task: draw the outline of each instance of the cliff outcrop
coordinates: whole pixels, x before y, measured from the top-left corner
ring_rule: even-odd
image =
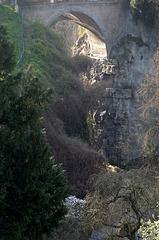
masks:
[[[120,166],[122,161],[128,161],[140,157],[140,152],[141,142],[138,141],[140,136],[138,136],[144,134],[144,126],[140,119],[140,114],[139,107],[141,103],[137,99],[136,93],[140,83],[143,79],[146,72],[149,73],[151,68],[151,60],[156,50],[157,42],[151,28],[146,27],[141,21],[136,25],[133,20],[130,13],[123,37],[118,40],[116,44],[112,47],[109,60],[93,60],[93,65],[88,77],[84,76],[83,81],[90,84],[92,93],[90,111],[92,120],[92,134],[93,144],[108,157],[111,162]],[[82,41],[81,47],[77,48],[80,50],[84,44]]]

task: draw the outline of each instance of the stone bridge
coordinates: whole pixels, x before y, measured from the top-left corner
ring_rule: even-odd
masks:
[[[57,22],[61,20],[70,20],[86,28],[87,30],[90,42],[91,52],[92,57],[97,58],[108,58],[112,47],[120,38],[124,36],[124,32],[127,31],[127,19],[129,11],[126,4],[119,2],[105,1],[107,2],[93,2],[89,1],[87,2],[67,2],[44,4],[38,4],[22,5],[21,7],[24,15],[32,20],[38,20],[48,25],[52,26]]]

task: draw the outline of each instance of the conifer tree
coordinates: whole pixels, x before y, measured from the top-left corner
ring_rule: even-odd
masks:
[[[0,240],[37,240],[41,239],[43,234],[48,234],[57,227],[60,221],[66,213],[66,209],[64,201],[68,194],[68,189],[64,175],[61,166],[55,165],[48,145],[46,141],[44,130],[41,130],[41,122],[40,115],[45,105],[51,97],[52,89],[44,90],[39,81],[34,75],[30,69],[15,76],[10,73],[15,68],[14,52],[13,48],[8,39],[5,27],[0,27],[0,56],[3,56],[0,60],[0,150]]]

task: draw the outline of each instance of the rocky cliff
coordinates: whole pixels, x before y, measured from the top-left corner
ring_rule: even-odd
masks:
[[[88,78],[84,77],[84,82],[88,81],[92,88],[92,92],[91,107],[90,111],[92,120],[92,127],[93,129],[92,134],[93,144],[107,156],[111,161],[119,165],[123,159],[124,161],[134,159],[140,156],[140,150],[139,133],[144,135],[144,127],[140,119],[139,107],[140,103],[136,98],[136,92],[139,86],[139,84],[143,79],[145,72],[149,72],[151,67],[151,60],[156,50],[157,42],[151,28],[147,28],[141,21],[136,25],[133,20],[130,13],[127,24],[126,22],[125,30],[123,37],[118,40],[116,45],[112,47],[109,60],[93,60],[93,65]],[[82,46],[84,46],[83,40],[82,42]]]

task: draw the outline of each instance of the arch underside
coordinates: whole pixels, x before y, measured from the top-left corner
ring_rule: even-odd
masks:
[[[85,14],[79,12],[72,11],[62,14],[53,20],[50,24],[51,25],[53,25],[59,21],[64,20],[68,20],[84,27],[87,29],[87,33],[89,38],[91,52],[90,54],[92,58],[102,59],[107,58],[107,54],[105,40],[103,35],[100,29],[93,19],[88,16]]]

